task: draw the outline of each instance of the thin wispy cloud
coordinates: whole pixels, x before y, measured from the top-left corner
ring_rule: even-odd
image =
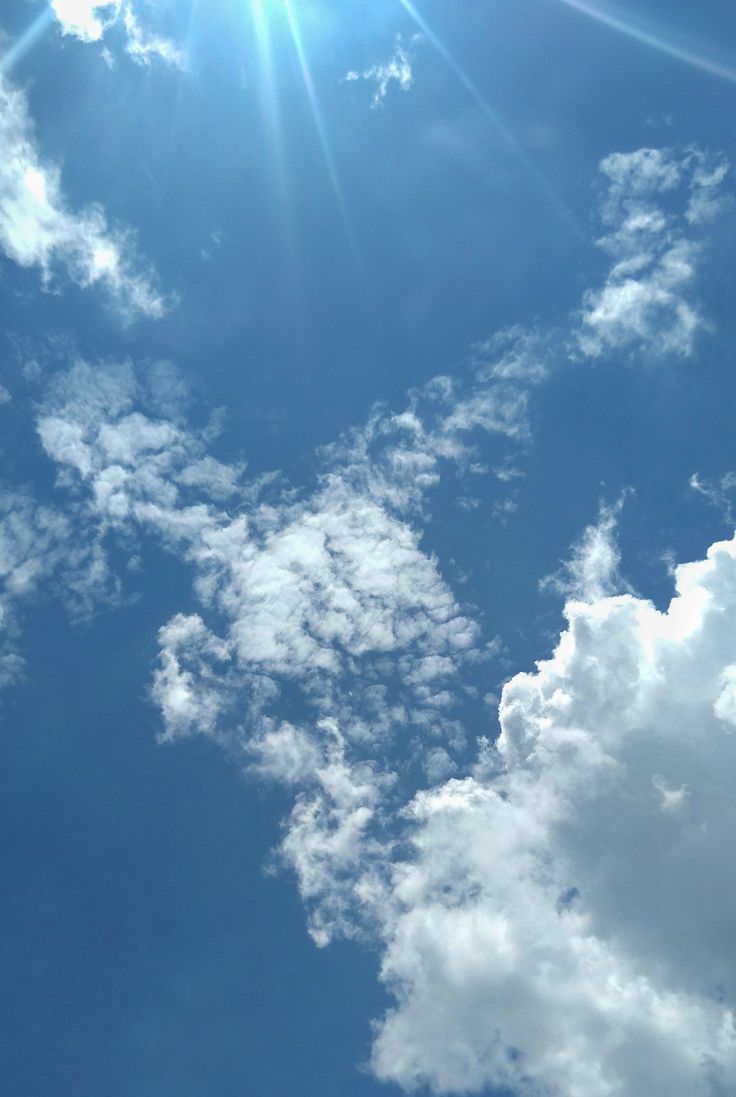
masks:
[[[74,620],[87,619],[95,607],[117,603],[120,586],[108,566],[99,536],[92,528],[80,539],[78,521],[59,508],[39,503],[28,490],[0,483],[0,689],[23,676],[24,670],[23,618],[30,603],[55,599],[63,603]]]
[[[388,60],[371,66],[362,71],[352,70],[345,75],[344,79],[349,82],[364,80],[375,85],[371,103],[373,110],[382,107],[391,87],[395,85],[400,90],[405,92],[410,90],[414,82],[413,65],[414,53],[422,38],[421,34],[413,34],[406,43],[400,34],[396,38],[393,54]]]
[[[597,601],[614,594],[631,590],[620,574],[621,556],[617,541],[619,517],[626,498],[632,492],[625,492],[613,505],[604,503],[600,506],[597,521],[587,526],[574,546],[570,555],[559,570],[540,579],[540,589],[553,591],[564,596],[569,600]]]

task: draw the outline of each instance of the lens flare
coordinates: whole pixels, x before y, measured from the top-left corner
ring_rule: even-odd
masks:
[[[289,28],[296,52],[326,168],[333,190],[348,241],[354,258],[358,261],[358,250],[347,207],[340,182],[323,115],[303,40],[299,23],[291,0],[282,0]]]
[[[447,48],[414,5],[412,0],[399,0],[402,6],[415,22],[424,36],[439,54],[500,136],[512,154],[521,162],[539,190],[544,194],[550,205],[579,238],[583,239],[583,233],[575,221],[571,212],[564,204],[515,137],[464,71]]]
[[[51,8],[45,8],[36,18],[10,48],[0,58],[0,75],[6,75],[14,66],[40,38],[52,23],[54,16]]]
[[[266,136],[269,147],[279,198],[283,208],[281,213],[286,216],[290,208],[288,197],[288,175],[279,95],[270,26],[266,11],[268,0],[251,0],[251,10],[257,45],[259,72],[258,88]]]
[[[556,0],[560,3],[626,36],[639,43],[704,72],[732,83],[736,83],[736,70],[727,66],[713,61],[689,49],[683,48],[665,37],[645,29],[629,19],[625,19],[589,2],[589,0]]]

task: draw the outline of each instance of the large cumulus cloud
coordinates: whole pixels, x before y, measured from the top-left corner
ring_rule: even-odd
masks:
[[[676,569],[676,595],[665,612],[631,593],[568,603],[567,626],[551,659],[506,684],[500,705],[501,735],[495,747],[487,747],[474,775],[419,794],[412,803],[414,855],[395,868],[386,924],[383,976],[399,1002],[378,1029],[373,1058],[375,1072],[409,1087],[426,1080],[438,1092],[459,1092],[508,1083],[516,1092],[605,1097],[680,1097],[732,1093],[736,1085],[736,966],[732,933],[736,918],[736,869],[730,852],[736,827],[733,783],[736,765],[736,539],[712,545],[705,559]]]

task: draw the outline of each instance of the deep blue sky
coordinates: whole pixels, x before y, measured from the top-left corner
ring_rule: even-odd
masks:
[[[111,224],[133,229],[137,247],[178,302],[163,318],[124,322],[97,288],[81,288],[63,274],[48,293],[37,270],[1,258],[2,382],[14,399],[0,407],[4,486],[29,490],[41,504],[66,506],[32,425],[47,380],[79,355],[90,361],[174,362],[190,388],[188,421],[202,428],[214,408],[226,409],[212,452],[222,461],[247,462],[248,478],[275,469],[307,491],[320,467],[316,451],[365,421],[376,401],[400,412],[409,392],[443,373],[470,380],[472,347],[512,324],[535,327],[555,338],[550,376],[530,392],[531,440],[519,457],[518,508],[501,522],[493,510],[500,488],[492,477],[474,479],[476,510],[458,508],[456,479],[444,480],[428,497],[420,542],[490,638],[501,637],[505,657],[472,673],[480,694],[549,654],[561,628],[561,597],[537,588],[605,503],[633,487],[619,520],[622,572],[636,590],[663,606],[672,590],[663,555],[694,559],[728,529],[720,514],[687,487],[693,472],[716,481],[733,466],[734,220],[726,214],[704,244],[695,296],[708,324],[688,358],[624,349],[591,362],[567,351],[583,293],[604,282],[610,261],[598,246],[601,158],[646,146],[705,149],[735,159],[733,116],[736,85],[553,0],[422,0],[421,14],[466,82],[426,36],[412,47],[413,86],[391,85],[380,109],[370,109],[373,82],[343,78],[388,59],[399,32],[406,43],[418,29],[401,3],[384,0],[294,0],[344,206],[342,215],[280,0],[268,3],[280,122],[268,115],[266,67],[248,0],[142,4],[140,16],[187,49],[188,66],[133,63],[120,25],[105,36],[113,66],[103,60],[100,45],[62,36],[55,21],[3,76],[27,96],[41,160],[59,165],[68,209],[101,203]],[[148,697],[159,627],[176,613],[198,611],[189,567],[146,534],[139,571],[122,570],[122,603],[75,622],[49,589],[22,601],[16,646],[25,658],[25,674],[3,692],[0,735],[2,1003],[0,1089],[10,1097],[293,1097],[367,1097],[400,1092],[360,1069],[388,998],[377,982],[378,948],[341,941],[317,951],[307,934],[303,907],[289,872],[266,873],[291,797],[259,784],[206,738],[159,746],[160,715]],[[727,66],[733,58],[736,11],[722,0],[641,0],[615,12],[669,44]],[[0,23],[10,45],[44,9],[29,0],[5,0]],[[495,734],[495,713],[489,709],[468,734]],[[496,445],[477,432],[481,458]]]

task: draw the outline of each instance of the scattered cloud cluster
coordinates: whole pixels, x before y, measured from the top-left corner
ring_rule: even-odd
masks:
[[[8,257],[23,267],[38,267],[45,287],[53,286],[61,271],[82,288],[97,286],[103,290],[123,318],[128,321],[141,316],[157,318],[163,315],[171,303],[158,288],[156,276],[142,259],[137,256],[131,230],[110,228],[102,206],[93,205],[76,212],[69,208],[62,191],[59,168],[43,162],[36,147],[25,95],[0,77],[0,247]]]
[[[614,261],[603,287],[585,293],[577,340],[580,351],[592,358],[649,344],[660,355],[686,357],[692,353],[697,334],[708,325],[700,312],[694,285],[702,248],[696,230],[723,211],[730,198],[722,189],[729,169],[726,161],[692,148],[682,155],[670,150],[644,148],[632,153],[615,153],[604,159],[599,167],[609,186],[600,210],[606,233],[598,244]]]
[[[392,84],[396,84],[401,91],[409,91],[414,81],[412,65],[413,61],[413,51],[423,38],[420,34],[413,35],[405,45],[400,33],[396,38],[393,55],[386,61],[372,66],[362,71],[350,70],[343,79],[347,81],[365,80],[374,84],[375,88],[371,101],[371,108],[376,109],[382,107]]]
[[[469,479],[493,468],[504,499],[531,437],[529,402],[570,343],[570,331],[548,336],[516,327],[473,349],[468,380],[441,376],[413,392],[401,413],[378,406],[364,423],[321,452],[315,481],[300,491],[275,474],[247,481],[244,468],[214,458],[215,421],[195,431],[185,422],[186,394],[171,368],[78,362],[53,378],[37,413],[38,436],[69,499],[63,513],[103,578],[111,540],[133,552],[140,534],[152,535],[193,573],[198,612],[179,612],[162,626],[151,693],[162,714],[162,740],[207,734],[258,779],[281,782],[293,795],[279,856],[295,873],[319,945],[338,935],[369,938],[381,951],[381,978],[396,1003],[376,1025],[371,1067],[379,1078],[444,1094],[507,1086],[520,1097],[718,1097],[736,1088],[736,976],[731,939],[736,907],[736,880],[728,850],[736,813],[728,783],[736,758],[736,540],[713,545],[704,560],[675,569],[676,595],[664,613],[626,588],[615,532],[622,501],[602,509],[550,585],[566,595],[566,625],[550,659],[505,684],[500,703],[501,738],[491,743],[482,671],[497,650],[472,609],[457,598],[421,535],[441,475],[458,477],[461,499]],[[694,232],[721,208],[725,166],[691,149],[683,155],[644,150],[604,160],[606,249],[614,262],[602,288],[586,293],[572,333],[580,352],[595,358],[618,347],[686,354],[703,322],[693,301],[699,243]],[[31,589],[70,530],[37,535],[58,520],[15,498],[8,505],[0,557],[7,592]],[[0,628],[13,606],[2,601]]]
[[[467,744],[456,710],[473,693],[467,670],[490,655],[473,615],[456,600],[416,528],[444,468],[463,478],[477,476],[479,438],[500,462],[526,445],[528,389],[542,376],[548,348],[540,338],[516,329],[479,350],[475,379],[466,384],[442,376],[413,393],[403,413],[376,408],[367,423],[323,451],[319,478],[310,490],[298,492],[275,477],[243,486],[238,469],[219,463],[206,452],[212,435],[190,431],[160,385],[154,395],[151,376],[139,379],[129,365],[89,366],[80,362],[53,380],[37,421],[41,444],[60,469],[60,483],[71,492],[79,521],[99,537],[131,538],[144,529],[193,568],[201,613],[176,615],[160,632],[161,656],[152,687],[168,740],[197,732],[212,736],[254,770],[299,790],[282,853],[298,874],[303,896],[311,903],[313,936],[323,943],[335,932],[353,932],[345,911],[358,909],[353,880],[328,853],[340,845],[347,864],[359,862],[375,847],[376,805],[403,773],[422,783],[424,773],[452,772]],[[350,901],[337,886],[316,888],[329,870],[346,885]]]
[[[51,7],[63,34],[75,37],[84,42],[100,42],[111,27],[122,26],[126,36],[126,51],[138,64],[150,64],[154,56],[181,69],[185,66],[186,58],[180,47],[170,40],[148,29],[142,21],[131,0],[51,0]]]

